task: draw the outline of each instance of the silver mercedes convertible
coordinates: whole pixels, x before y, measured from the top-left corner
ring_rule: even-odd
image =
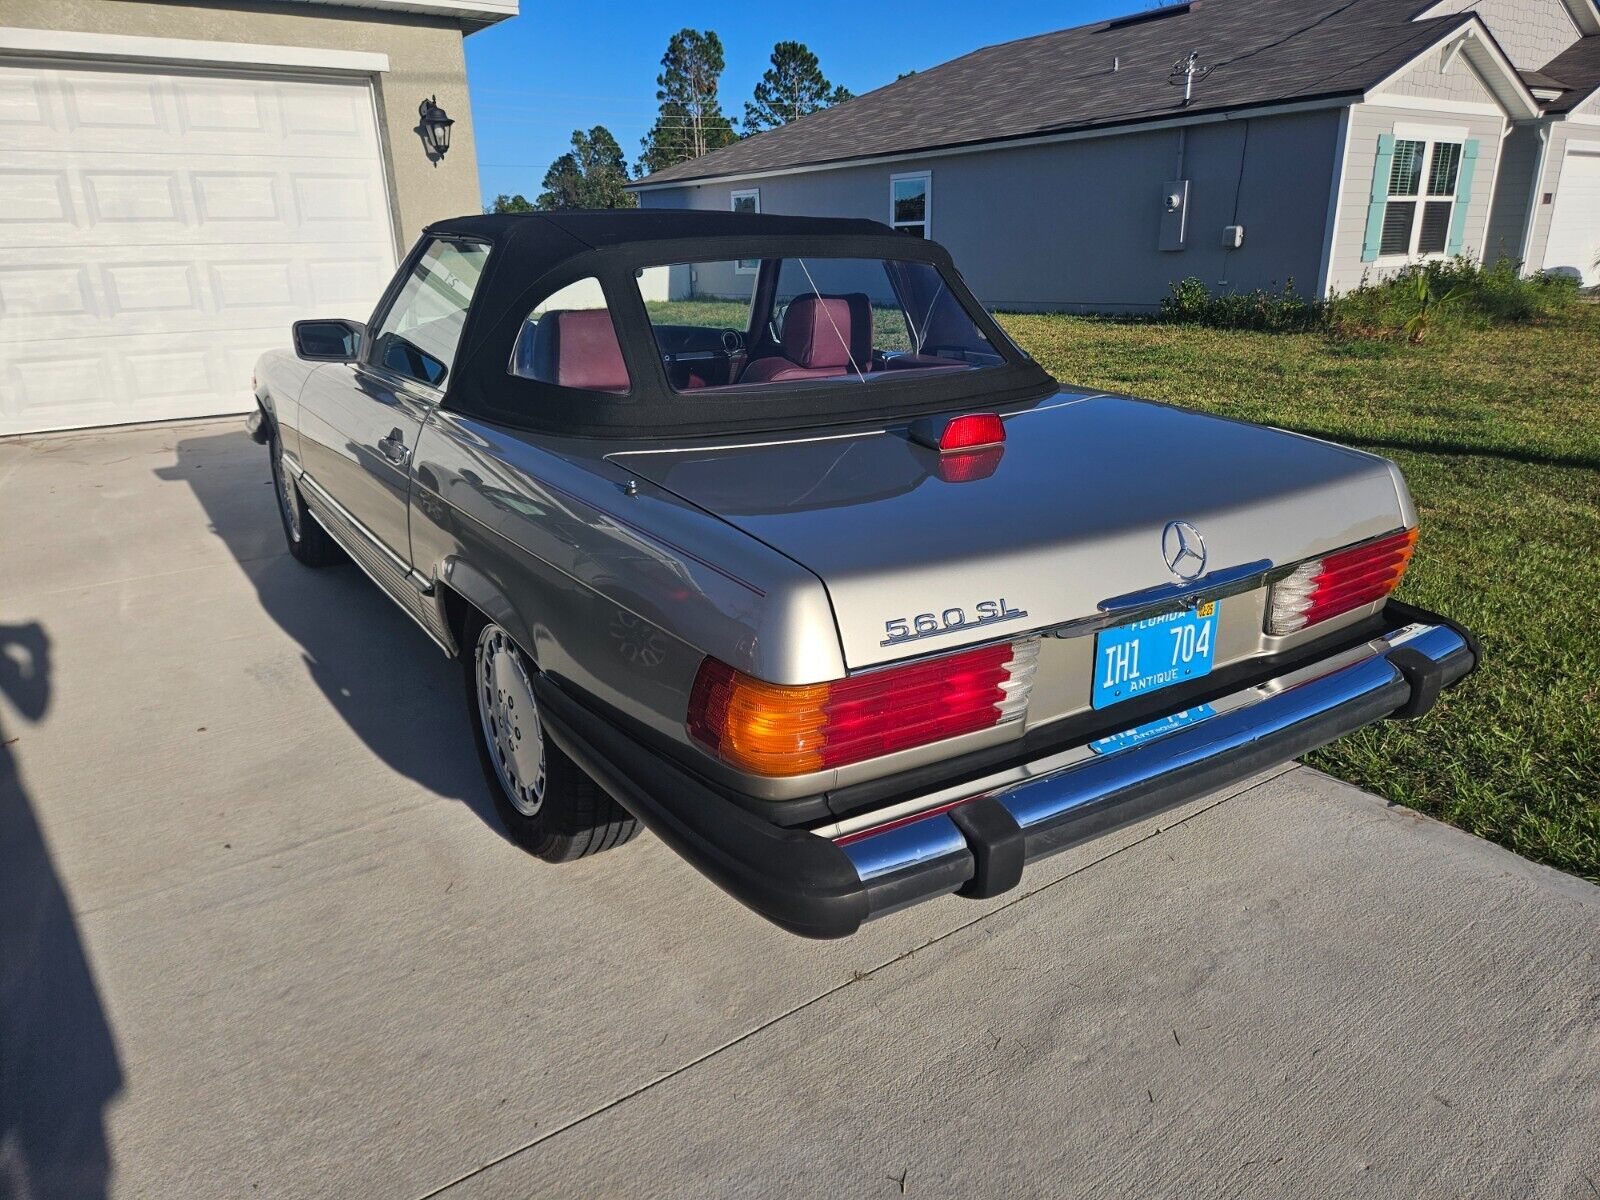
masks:
[[[1399,471],[1387,460],[1304,436],[1059,384],[1019,349],[975,300],[941,247],[872,222],[684,211],[467,216],[427,228],[367,321],[307,320],[258,364],[251,433],[268,448],[289,552],[309,567],[351,558],[460,666],[485,776],[510,837],[553,863],[622,845],[643,824],[722,888],[780,927],[817,938],[850,935],[866,920],[948,892],[983,899],[1019,885],[1025,864],[1291,758],[1377,720],[1418,717],[1478,664],[1476,639],[1453,621],[1389,599],[1416,547],[1417,515]]]

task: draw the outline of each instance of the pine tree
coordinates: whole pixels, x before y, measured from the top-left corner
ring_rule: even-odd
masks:
[[[600,209],[633,208],[637,199],[625,189],[627,169],[623,153],[614,136],[603,126],[598,125],[587,131],[574,130],[571,138],[572,150],[553,161],[543,180],[544,191],[536,198],[537,208],[544,211],[577,208]]]
[[[503,193],[498,195],[489,207],[485,211],[489,213],[523,213],[536,211],[535,205],[522,194],[509,195]]]
[[[832,85],[821,72],[818,58],[802,42],[784,41],[775,44],[770,59],[771,65],[756,85],[753,100],[745,104],[743,124],[746,135],[784,124],[811,113],[852,98],[852,94],[845,87]]]
[[[714,30],[701,32],[686,28],[673,35],[661,61],[662,73],[657,77],[659,110],[655,125],[641,142],[643,151],[636,168],[641,175],[689,160],[731,143],[739,137],[730,120],[722,113],[717,94],[720,77],[725,65],[722,43]]]

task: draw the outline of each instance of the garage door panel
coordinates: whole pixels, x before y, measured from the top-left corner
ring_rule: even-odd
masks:
[[[363,80],[285,80],[132,70],[36,66],[5,69],[12,77],[0,79],[0,114],[6,117],[7,143],[19,150],[55,152],[65,145],[87,152],[173,154],[211,153],[377,161],[370,86]]]
[[[275,322],[263,326],[203,334],[172,333],[104,336],[100,338],[44,341],[21,348],[0,374],[0,421],[26,421],[43,406],[54,414],[57,428],[246,411],[253,401],[249,385],[253,366],[263,349],[287,346],[287,328]]]
[[[123,247],[100,251],[83,264],[0,265],[0,342],[12,349],[65,338],[158,334],[180,328],[185,332],[208,333],[273,325],[282,329],[307,316],[336,316],[365,320],[392,271],[390,250],[383,244],[288,247],[279,244],[184,247]]]
[[[1600,284],[1600,220],[1600,146],[1586,147],[1568,150],[1562,165],[1546,248],[1544,269],[1580,279],[1584,287]]]
[[[62,246],[70,229],[71,244],[81,249],[135,243],[150,245],[230,244],[291,241],[301,244],[367,242],[381,229],[387,245],[387,197],[382,175],[376,168],[344,171],[286,165],[277,169],[237,166],[216,155],[184,169],[37,167],[19,157],[16,163],[0,163],[0,221],[5,227],[4,241],[12,246]]]
[[[0,433],[245,410],[250,370],[262,350],[286,344],[291,322],[316,315],[366,319],[395,266],[383,161],[367,82],[42,64],[0,65],[0,264]]]

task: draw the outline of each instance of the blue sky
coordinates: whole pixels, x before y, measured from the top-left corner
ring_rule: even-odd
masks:
[[[1150,0],[1093,0],[977,5],[970,0],[925,0],[910,6],[871,0],[813,0],[806,4],[676,5],[633,0],[522,0],[522,15],[469,37],[466,43],[482,188],[486,202],[500,192],[535,195],[550,161],[567,150],[572,130],[603,123],[615,134],[632,164],[655,113],[655,77],[669,36],[684,26],[715,29],[724,43],[727,65],[720,90],[725,113],[738,119],[778,40],[803,41],[818,55],[825,75],[859,94],[891,82],[900,72],[927,68],[979,47],[1150,7]]]

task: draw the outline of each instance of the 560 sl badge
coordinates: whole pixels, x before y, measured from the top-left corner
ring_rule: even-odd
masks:
[[[973,615],[969,616],[965,609],[958,607],[948,608],[939,613],[923,613],[912,617],[885,621],[885,638],[879,645],[887,646],[979,626],[1026,617],[1028,612],[1010,606],[1004,598],[980,601],[976,604]]]

